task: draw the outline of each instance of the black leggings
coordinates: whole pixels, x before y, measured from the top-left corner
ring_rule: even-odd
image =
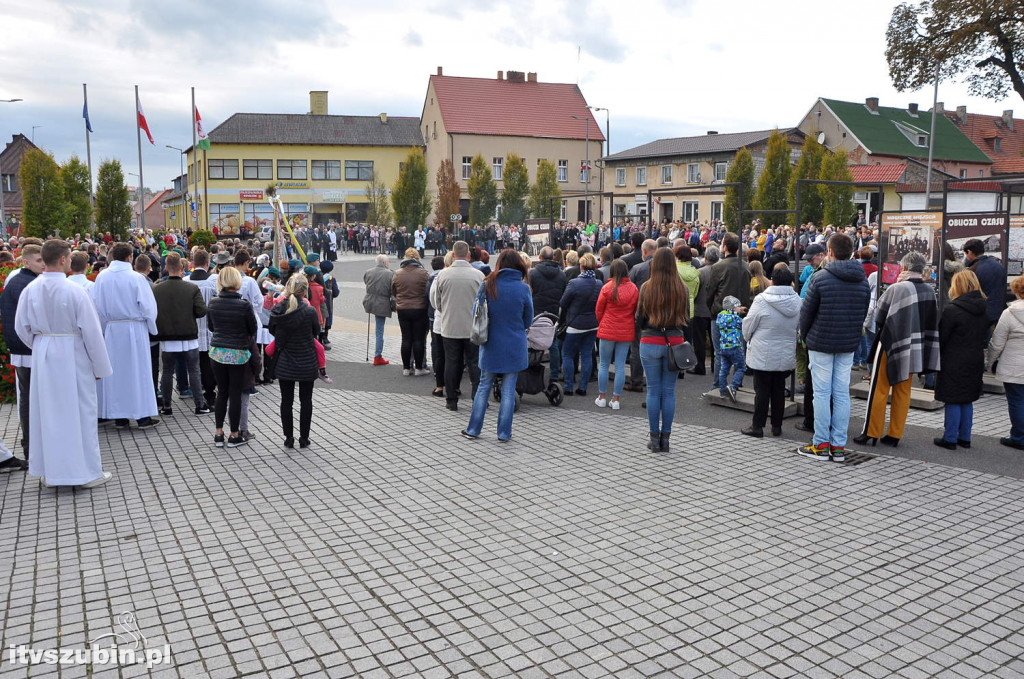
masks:
[[[428,320],[427,309],[418,309],[398,310],[397,315],[402,335],[401,354],[404,369],[409,369],[415,368],[423,370],[425,362],[426,337],[428,329]]]
[[[247,368],[246,364],[235,365],[223,364],[216,361],[211,361],[211,365],[217,385],[217,393],[215,405],[215,427],[222,430],[226,414],[227,414],[231,433],[238,432],[241,413],[241,394],[244,372]]]
[[[283,432],[286,438],[293,438],[293,406],[296,380],[279,380],[281,396],[280,414]],[[299,381],[300,417],[300,438],[309,439],[312,414],[312,398],[314,381]]]
[[[755,428],[763,429],[768,419],[770,410],[772,428],[782,428],[785,405],[785,383],[791,371],[769,371],[755,370],[754,374],[755,406],[752,423]]]

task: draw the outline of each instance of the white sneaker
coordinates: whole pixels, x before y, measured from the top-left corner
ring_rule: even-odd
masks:
[[[112,478],[112,472],[103,472],[101,477],[94,480],[81,485],[82,488],[94,488],[104,484]]]
[[[606,399],[599,396],[594,402],[597,407],[602,408],[606,407],[607,403]]]
[[[410,369],[403,369],[403,375],[405,376],[409,376],[413,374],[413,371]]]
[[[426,376],[431,374],[431,371],[426,369],[417,369],[413,372],[414,376]]]
[[[609,403],[609,407],[613,410],[619,410],[621,405],[620,401],[616,400]]]

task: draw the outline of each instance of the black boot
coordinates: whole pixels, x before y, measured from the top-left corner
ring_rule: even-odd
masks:
[[[649,437],[651,437],[646,447],[653,452],[659,452],[661,444],[660,443],[660,432],[650,432]]]
[[[671,433],[669,432],[661,432],[659,439],[659,448],[660,452],[670,452],[670,443],[669,441]]]

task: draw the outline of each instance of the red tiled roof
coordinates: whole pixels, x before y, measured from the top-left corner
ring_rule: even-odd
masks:
[[[946,111],[947,117],[987,155],[993,160],[992,172],[997,173],[1007,173],[1024,172],[1024,120],[1015,118],[1013,130],[1008,129],[1000,116],[968,113],[966,122],[961,123],[956,112]],[[1001,151],[997,152],[994,147],[994,138],[1001,138]]]
[[[907,164],[883,164],[879,165],[855,165],[849,167],[854,181],[859,183],[872,184],[884,183],[886,184],[898,182],[903,176],[907,169]]]
[[[506,80],[432,75],[430,80],[439,104],[444,125],[448,133],[560,138],[586,140],[587,124],[585,119],[589,118],[589,138],[593,141],[604,141],[604,136],[578,86],[574,84],[531,82],[511,82]],[[581,116],[583,120],[573,119],[572,115]]]
[[[150,200],[146,203],[145,210],[149,210],[155,205],[160,202],[163,202],[164,198],[174,192],[168,189],[163,189],[156,194],[152,196]]]

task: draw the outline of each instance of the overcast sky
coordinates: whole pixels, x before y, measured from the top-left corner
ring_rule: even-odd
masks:
[[[589,104],[610,108],[612,152],[662,138],[716,131],[735,132],[795,125],[820,96],[855,101],[878,95],[882,105],[931,104],[932,90],[898,94],[890,84],[884,57],[884,36],[893,1],[747,0],[445,0],[400,1],[156,0],[0,0],[0,99],[19,97],[26,101],[0,105],[0,135],[6,142],[17,131],[31,137],[60,161],[76,153],[85,158],[81,83],[88,83],[94,171],[100,159],[119,158],[129,172],[137,172],[133,85],[137,86],[157,146],[143,142],[145,184],[156,189],[168,186],[179,171],[179,153],[164,147],[191,145],[189,88],[195,85],[197,104],[208,131],[235,112],[308,112],[308,90],[329,90],[331,114],[420,116],[428,76],[441,64],[446,75],[494,77],[497,70],[537,71],[542,82],[578,82]],[[998,102],[968,97],[964,85],[943,82],[939,98],[948,108],[966,104],[970,111],[997,114],[1010,107],[1024,115],[1022,100]]]

